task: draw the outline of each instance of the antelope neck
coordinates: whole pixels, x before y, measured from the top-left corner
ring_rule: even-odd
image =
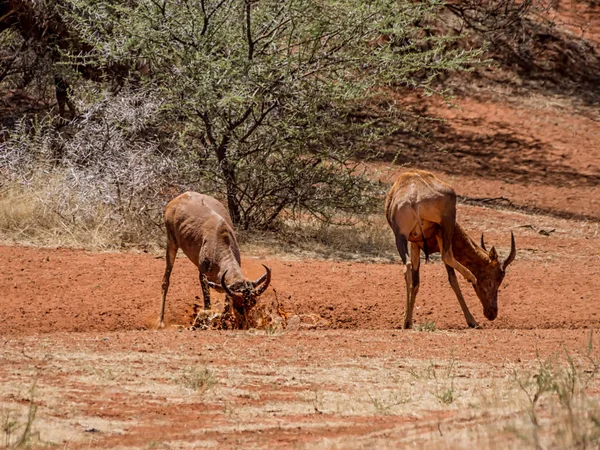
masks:
[[[236,282],[245,280],[241,270],[241,266],[236,259],[233,254],[229,254],[221,259],[220,266],[219,281],[226,269],[227,271],[225,282],[229,285],[233,284]]]
[[[466,267],[477,277],[481,274],[482,269],[490,264],[490,260],[486,252],[478,247],[475,243],[460,226],[457,222],[456,224],[452,244],[453,253],[456,260]]]

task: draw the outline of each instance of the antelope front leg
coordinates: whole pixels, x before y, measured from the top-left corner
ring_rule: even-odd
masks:
[[[446,264],[445,266],[448,274],[448,279],[457,297],[462,310],[468,325],[471,328],[481,328],[470,312],[467,306],[459,286],[458,280],[455,272],[453,268]]]
[[[445,265],[458,270],[461,275],[468,281],[474,285],[477,281],[477,280],[473,273],[454,258],[452,247],[451,245],[447,245],[445,249],[444,247],[445,243],[444,239],[449,239],[438,236],[436,236],[439,248],[442,255],[442,260],[445,264]]]
[[[200,283],[202,291],[204,303],[204,309],[207,310],[211,309],[210,289],[209,286],[207,276],[202,272],[200,272]]]

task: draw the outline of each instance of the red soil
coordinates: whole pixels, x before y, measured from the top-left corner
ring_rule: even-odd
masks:
[[[2,316],[0,323],[0,334],[20,334],[86,331],[103,332],[152,328],[156,320],[164,260],[147,254],[93,253],[79,250],[0,247],[0,284]],[[514,230],[521,255],[511,266],[499,294],[500,313],[497,320],[490,323],[483,318],[481,307],[471,287],[463,282],[462,287],[472,311],[485,328],[524,329],[549,328],[587,328],[600,326],[600,308],[595,300],[600,288],[599,250],[591,248],[586,239],[562,239],[555,231],[548,237],[532,237],[529,228]],[[318,315],[327,328],[363,329],[400,328],[404,307],[404,283],[400,265],[308,260],[291,260],[244,258],[243,266],[248,277],[259,277],[263,263],[273,268],[273,283],[264,296],[265,302],[276,297],[288,313]],[[464,319],[440,262],[422,265],[422,280],[415,313],[416,323],[433,321],[439,329],[465,328]],[[187,259],[179,258],[174,269],[167,305],[167,322],[189,325],[189,312],[200,294],[196,269]],[[499,242],[501,252],[507,253],[508,233],[487,235],[488,242]],[[548,261],[539,262],[533,259],[536,254],[547,255]],[[552,250],[553,246],[563,246],[565,250]]]

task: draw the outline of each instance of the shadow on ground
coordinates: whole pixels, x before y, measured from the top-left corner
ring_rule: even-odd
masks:
[[[458,130],[454,125],[447,122],[436,120],[434,115],[428,111],[426,106],[416,112],[422,116],[413,130],[396,133],[386,144],[378,159],[387,162],[393,162],[398,165],[421,166],[426,160],[428,168],[457,175],[480,176],[498,179],[511,183],[531,183],[555,186],[588,187],[600,184],[600,173],[592,168],[591,173],[582,173],[574,169],[551,153],[544,143],[533,137],[526,138],[520,135],[518,131],[505,131],[513,126],[499,122],[491,124],[504,131],[482,134]],[[466,119],[453,119],[456,125],[489,130],[490,125],[480,118]]]

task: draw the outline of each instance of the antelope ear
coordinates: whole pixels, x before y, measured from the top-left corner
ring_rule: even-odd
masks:
[[[496,261],[496,263],[499,259],[498,253],[497,252],[495,248],[496,247],[492,247],[490,251],[489,252],[489,256],[492,261]]]

